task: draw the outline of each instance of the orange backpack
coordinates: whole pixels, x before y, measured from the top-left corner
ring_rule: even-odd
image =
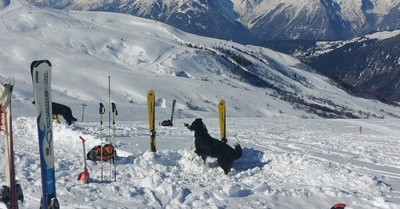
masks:
[[[103,158],[103,161],[106,161],[110,159],[115,160],[116,152],[113,145],[109,144],[105,144],[100,150],[101,145],[96,146],[90,150],[87,154],[87,159],[89,160],[96,161],[100,161],[101,159],[101,154]],[[102,154],[101,152],[102,150]]]

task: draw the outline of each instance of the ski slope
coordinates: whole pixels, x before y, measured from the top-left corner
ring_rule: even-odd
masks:
[[[74,12],[40,9],[18,0],[0,0],[0,78],[3,83],[8,77],[14,77],[16,81],[12,99],[15,159],[17,179],[21,185],[25,196],[25,202],[20,204],[20,208],[39,208],[41,194],[41,185],[37,131],[29,66],[33,60],[49,59],[53,65],[52,90],[53,101],[69,105],[78,122],[69,127],[63,120],[61,124],[53,123],[57,196],[62,208],[287,208],[328,208],[337,203],[347,203],[346,209],[371,208],[400,208],[399,122],[395,118],[398,108],[375,101],[355,97],[334,86],[323,76],[294,67],[300,62],[292,57],[254,46],[247,46],[187,34],[163,24],[126,15],[94,12]],[[386,119],[350,120],[326,120],[273,96],[273,89],[258,88],[235,77],[210,54],[219,53],[214,46],[235,48],[248,53],[247,57],[279,87],[307,98],[330,99],[357,112],[364,111]],[[202,117],[211,135],[217,138],[219,134],[217,103],[225,98],[227,109],[227,136],[229,145],[239,142],[244,150],[242,158],[235,162],[230,173],[226,176],[213,159],[204,166],[198,157],[193,158],[194,142],[193,134],[183,124],[192,122],[197,117]],[[88,162],[90,184],[84,184],[76,179],[83,170],[81,135],[85,138],[87,151],[96,145],[113,141],[108,114],[110,101],[116,103],[119,114],[116,118],[115,140],[117,147],[117,182],[110,181],[110,164],[104,164],[105,181],[101,182],[101,163]],[[169,118],[173,98],[177,101],[173,128],[156,126],[157,153],[151,153],[146,100],[147,91],[155,90],[156,100],[156,123]],[[100,101],[105,105],[103,138],[100,137],[100,127],[98,110]],[[4,173],[0,172],[0,182],[4,182]],[[0,155],[0,167],[3,167],[3,155]],[[261,57],[258,61],[253,57],[257,54]],[[187,47],[191,43],[199,48]],[[111,93],[107,94],[110,81]],[[201,51],[200,46],[207,50]]]

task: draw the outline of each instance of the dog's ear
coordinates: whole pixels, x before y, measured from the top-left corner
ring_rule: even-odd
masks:
[[[197,118],[193,124],[192,125],[192,126],[195,125],[195,127],[199,128],[206,131],[207,133],[208,131],[206,127],[206,126],[202,120],[202,118]]]
[[[207,133],[208,131],[205,124],[203,123],[202,122],[203,131],[204,129]]]

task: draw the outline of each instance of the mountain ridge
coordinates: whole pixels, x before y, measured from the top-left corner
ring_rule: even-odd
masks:
[[[392,0],[350,0],[346,1],[334,0],[308,0],[300,2],[291,0],[225,0],[216,2],[204,0],[186,1],[170,1],[164,0],[150,1],[146,0],[124,1],[100,0],[95,1],[73,0],[54,1],[50,0],[31,0],[30,2],[36,5],[69,10],[85,10],[108,11],[133,15],[163,22],[190,33],[248,44],[257,44],[267,40],[285,40],[292,39],[315,40],[327,40],[350,39],[374,31],[400,29],[400,3]]]
[[[400,31],[394,31],[390,32],[373,34],[346,41],[342,41],[319,43],[302,53],[298,52],[296,56],[329,77],[359,91],[373,95],[385,102],[395,102],[400,101],[400,90],[399,85],[400,75],[397,70],[400,69],[400,56],[397,55],[400,50]],[[379,34],[388,36],[380,39]]]

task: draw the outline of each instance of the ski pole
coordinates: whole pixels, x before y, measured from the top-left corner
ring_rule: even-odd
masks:
[[[111,123],[110,125],[111,121],[111,106],[110,91],[110,76],[108,76],[109,84],[108,94],[109,96],[109,124],[108,129],[109,127],[108,131],[109,129],[109,145],[111,145]],[[110,183],[112,180],[112,163],[110,159]],[[115,148],[114,149],[115,151]]]
[[[114,148],[114,162],[115,176],[114,174],[115,178],[115,182],[116,180],[116,174],[117,176],[116,167],[116,157],[117,159],[116,149],[115,132],[115,115],[118,115],[118,111],[117,111],[115,103],[112,103],[113,120],[113,132]]]
[[[103,124],[102,120],[102,116],[105,112],[105,109],[103,104],[101,102],[100,104],[99,112],[100,116],[100,122],[101,142],[100,148],[101,150],[101,183],[103,180],[103,152],[102,147],[103,149],[103,145],[102,138],[103,140],[102,133],[102,124]]]

